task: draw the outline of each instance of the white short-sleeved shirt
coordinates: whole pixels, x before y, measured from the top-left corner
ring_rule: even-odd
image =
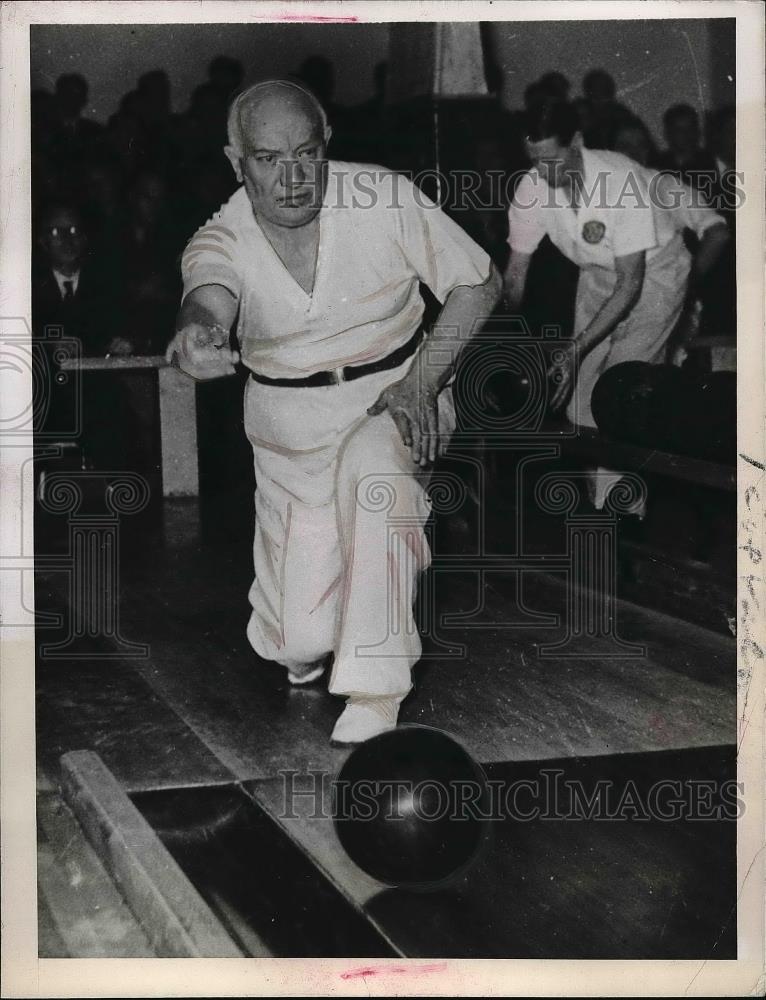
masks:
[[[699,192],[694,192],[691,187],[672,174],[647,170],[650,180],[660,222],[666,226],[672,225],[676,231],[690,230],[699,238],[712,226],[726,223],[724,217],[719,214],[704,200]]]
[[[582,268],[595,267],[615,271],[615,258],[640,251],[646,251],[647,274],[668,266],[670,258],[682,250],[681,231],[688,226],[700,236],[707,228],[724,220],[708,206],[695,204],[691,190],[674,178],[643,167],[618,152],[582,149],[584,181],[582,203],[576,213],[567,202],[564,190],[550,188],[534,169],[519,181],[509,213],[509,245],[513,251],[531,255],[546,234],[565,256]]]
[[[267,377],[297,377],[350,364],[361,364],[383,358],[410,339],[422,319],[424,304],[418,288],[421,280],[441,302],[459,285],[476,286],[488,280],[490,257],[406,178],[379,167],[329,161],[327,187],[320,215],[320,237],[314,287],[310,295],[295,281],[257,223],[245,189],[241,188],[189,241],[182,258],[184,295],[205,284],[221,284],[239,300],[238,333],[243,363]]]

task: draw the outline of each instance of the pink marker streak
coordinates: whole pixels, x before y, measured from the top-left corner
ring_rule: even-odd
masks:
[[[397,975],[407,974],[412,975],[423,975],[446,970],[447,962],[434,964],[401,966],[386,965],[366,967],[351,970],[341,973],[341,978],[346,980],[357,978],[365,978],[380,975],[392,974]]]
[[[351,15],[343,16],[338,16],[306,14],[282,13],[275,15],[279,21],[326,23],[356,23],[360,21],[359,17]]]

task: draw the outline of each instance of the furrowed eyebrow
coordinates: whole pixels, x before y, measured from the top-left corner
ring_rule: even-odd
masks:
[[[317,138],[313,138],[304,142],[295,148],[300,149],[309,146],[317,145],[321,141]],[[264,151],[271,152],[281,152],[281,150],[272,150],[268,149]]]
[[[265,148],[258,148],[250,150],[249,155],[253,156],[264,155],[270,155],[281,156],[288,155],[284,151],[280,150]],[[296,147],[296,151],[300,151],[308,148],[312,148],[320,145],[321,141],[319,138],[313,138]]]

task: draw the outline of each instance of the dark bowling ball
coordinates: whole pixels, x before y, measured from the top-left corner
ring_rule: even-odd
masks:
[[[546,357],[541,345],[527,336],[523,337],[515,330],[507,330],[503,333],[494,333],[487,339],[478,336],[476,345],[461,358],[453,385],[453,396],[461,429],[508,432],[534,432],[544,421],[547,398]]]
[[[526,409],[528,401],[533,389],[529,374],[523,371],[512,371],[505,368],[492,374],[487,378],[485,393],[490,413],[505,416],[510,416]]]
[[[373,738],[354,749],[342,767],[333,785],[333,820],[338,839],[350,858],[366,873],[386,885],[421,890],[441,888],[462,875],[477,858],[489,835],[489,794],[484,771],[454,739],[439,730],[421,726],[403,726]]]

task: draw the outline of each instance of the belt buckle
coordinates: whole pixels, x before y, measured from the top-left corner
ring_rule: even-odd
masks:
[[[332,370],[333,380],[333,384],[338,385],[346,381],[344,373],[344,367],[340,367]]]

